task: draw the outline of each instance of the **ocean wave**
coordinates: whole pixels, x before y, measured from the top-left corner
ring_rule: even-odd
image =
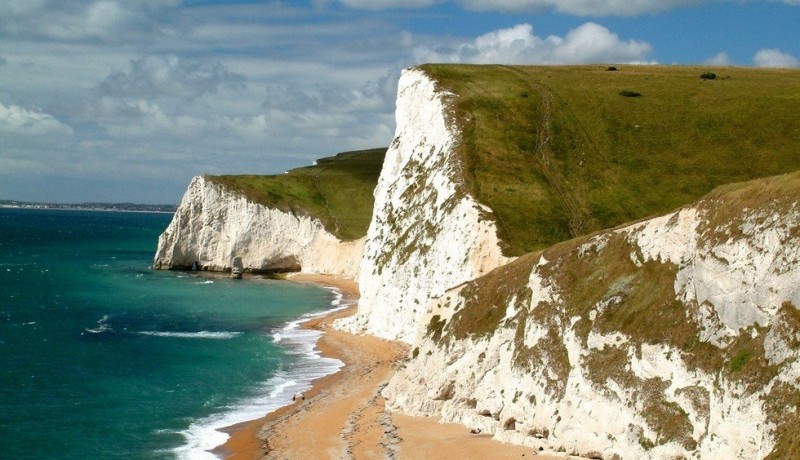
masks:
[[[96,322],[96,327],[92,328],[85,328],[85,331],[94,334],[98,334],[111,331],[113,333],[113,329],[108,325],[109,315],[105,315]]]
[[[291,403],[293,395],[310,390],[313,380],[338,372],[344,364],[336,359],[322,357],[315,346],[322,334],[318,331],[302,329],[298,326],[305,321],[347,307],[349,303],[343,304],[341,292],[334,290],[336,295],[331,305],[335,308],[315,313],[303,315],[299,318],[273,330],[271,335],[274,341],[282,346],[293,359],[288,360],[273,376],[259,386],[256,396],[242,400],[221,413],[193,421],[187,429],[180,432],[186,443],[173,451],[177,458],[183,460],[215,460],[219,458],[209,451],[227,442],[228,435],[219,430],[240,423],[257,419]]]
[[[135,334],[150,336],[161,337],[184,338],[218,339],[229,339],[234,338],[242,334],[242,332],[230,332],[226,331],[216,332],[207,331],[191,332],[177,332],[155,331],[140,331]]]
[[[210,451],[224,444],[229,436],[221,430],[230,426],[260,418],[292,402],[292,395],[305,392],[311,388],[311,381],[340,370],[342,364],[340,361],[321,357],[319,362],[307,364],[294,369],[279,372],[260,386],[259,395],[241,401],[234,405],[227,407],[226,411],[193,421],[188,428],[179,432],[185,438],[185,444],[172,451],[179,460],[219,460]]]
[[[345,300],[341,291],[336,287],[323,286],[323,288],[331,291],[334,295],[334,299],[330,302],[331,308],[315,312],[307,313],[302,315],[297,319],[289,322],[282,328],[273,331],[272,336],[274,343],[280,343],[284,338],[284,332],[299,330],[301,324],[309,320],[330,314],[337,311],[344,310],[354,303],[355,301]]]

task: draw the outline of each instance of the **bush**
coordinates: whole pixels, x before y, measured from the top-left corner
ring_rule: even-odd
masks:
[[[619,94],[624,97],[640,97],[643,95],[640,93],[632,91],[624,90],[625,91],[621,91]]]
[[[736,355],[730,362],[730,369],[732,372],[736,372],[740,371],[749,360],[750,358],[750,352],[746,350],[743,350]]]
[[[610,66],[605,70],[610,71],[616,71],[618,70],[617,67],[613,66]]]
[[[713,80],[717,78],[717,76],[715,73],[711,72],[707,72],[700,75],[700,78],[706,80]]]

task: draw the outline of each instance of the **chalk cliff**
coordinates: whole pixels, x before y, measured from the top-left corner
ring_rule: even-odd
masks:
[[[351,278],[357,277],[364,246],[364,238],[347,242],[341,241],[327,231],[317,219],[271,208],[251,201],[241,194],[199,176],[192,180],[169,226],[160,237],[154,263],[155,268],[174,269],[189,269],[195,263],[203,270],[220,271],[230,270],[233,257],[240,256],[245,271],[298,271],[336,275]]]
[[[483,277],[453,289],[428,305],[418,324],[420,337],[409,363],[392,378],[384,393],[391,408],[414,414],[435,415],[481,429],[502,440],[553,450],[606,458],[765,458],[790,458],[800,416],[800,236],[800,173],[757,181],[710,197],[675,212],[626,227],[560,244],[542,252],[528,255]]]
[[[458,129],[448,107],[455,95],[439,90],[436,83],[421,70],[411,69],[404,72],[399,83],[396,114],[397,124],[396,135],[387,153],[375,192],[375,201],[359,278],[361,296],[358,316],[340,323],[340,327],[356,330],[365,329],[377,336],[413,343],[416,338],[416,325],[422,317],[429,301],[442,295],[448,288],[475,278],[510,260],[502,255],[494,222],[487,217],[491,211],[476,201],[467,191],[463,176],[463,166],[456,150],[460,141]]]

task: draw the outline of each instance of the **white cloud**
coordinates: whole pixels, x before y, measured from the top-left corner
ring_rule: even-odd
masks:
[[[349,113],[388,113],[392,110],[396,94],[396,83],[399,77],[399,71],[391,70],[378,79],[366,81],[359,86],[338,84],[319,84],[302,86],[282,84],[278,85],[271,84],[266,87],[267,97],[262,107],[297,112],[309,111],[334,114]]]
[[[131,96],[150,97],[163,96],[189,99],[198,97],[206,93],[215,93],[222,85],[234,88],[243,86],[245,79],[243,75],[230,72],[225,66],[218,62],[210,62],[182,59],[170,54],[170,56],[148,56],[130,61],[130,70],[126,72],[115,72],[108,76],[98,87],[104,96]]]
[[[154,35],[160,35],[164,30],[148,19],[153,15],[162,14],[170,8],[178,4],[179,0],[80,0],[74,1],[52,0],[6,0],[0,3],[0,34],[13,37],[43,38],[70,41],[84,41],[88,40],[119,43],[124,42],[133,36],[153,38]]]
[[[594,23],[588,22],[568,32],[565,37],[551,36],[541,38],[535,35],[531,24],[521,24],[508,29],[503,29],[485,34],[470,42],[455,43],[448,46],[432,47],[419,47],[414,51],[416,62],[447,62],[513,64],[542,64],[611,63],[644,62],[653,49],[647,42],[635,40],[624,41],[604,27]]]
[[[125,23],[127,14],[123,7],[117,3],[112,1],[101,1],[90,5],[86,10],[85,15],[85,27],[88,33],[95,35],[104,33],[109,30],[116,28]]]
[[[777,49],[762,49],[756,53],[753,59],[754,64],[759,67],[780,67],[785,68],[800,67],[800,60],[790,54],[784,53]]]
[[[548,11],[553,11],[580,16],[633,16],[656,13],[683,6],[711,3],[713,0],[451,0],[467,9],[477,11],[498,11],[508,13],[536,13]],[[438,3],[444,3],[444,0],[338,0],[343,4],[351,8],[375,10],[405,8],[422,8]],[[800,0],[767,0],[774,2],[779,2],[789,5],[800,5]]]
[[[320,146],[339,142],[343,149],[354,149],[388,145],[391,140],[394,123],[393,113],[399,69],[390,71],[382,76],[356,85],[347,83],[302,85],[272,84],[266,87],[267,96],[262,106],[262,112],[248,120],[238,120],[235,124],[237,131],[242,135],[252,139],[260,137],[279,141],[284,147],[289,146],[308,152],[334,153],[330,151],[320,150]]]
[[[28,136],[59,135],[64,135],[71,136],[73,132],[72,128],[56,120],[52,115],[36,110],[28,110],[15,105],[6,106],[0,103],[0,131]]]
[[[390,9],[408,9],[428,7],[437,3],[441,3],[441,0],[338,0],[344,5],[352,8],[373,10]]]
[[[729,56],[726,52],[719,52],[719,53],[710,58],[703,61],[704,64],[718,66],[729,66],[734,65]]]
[[[583,16],[633,16],[643,14],[660,12],[681,6],[705,3],[711,0],[537,0],[451,0],[467,9],[477,11],[498,11],[508,13],[536,13],[548,11],[555,11],[568,14]],[[443,2],[445,0],[338,0],[344,5],[352,8],[376,10],[383,9],[410,8],[420,8]],[[783,0],[789,4],[800,2],[800,0]]]
[[[595,16],[605,16],[610,15],[631,16],[668,10],[680,6],[703,3],[703,0],[568,0],[458,0],[465,8],[482,11],[525,12],[555,11],[570,14],[584,16],[590,15]]]

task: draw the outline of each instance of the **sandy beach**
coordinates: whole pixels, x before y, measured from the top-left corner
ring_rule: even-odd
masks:
[[[412,417],[387,411],[380,391],[408,354],[407,345],[364,335],[355,335],[332,329],[331,324],[335,319],[355,313],[356,306],[352,305],[346,309],[305,322],[302,327],[319,330],[324,333],[316,346],[323,355],[341,360],[346,364],[339,372],[316,380],[303,400],[296,401],[262,418],[227,428],[230,440],[214,452],[227,459],[244,460],[262,459],[339,459],[343,458],[364,459],[386,458],[409,459],[443,459],[483,458],[504,459],[530,457],[537,454],[530,448],[496,442],[487,435],[470,434],[468,428],[457,424],[441,424],[436,418]],[[358,295],[358,285],[353,281],[333,277],[313,275],[292,275],[290,281],[311,283],[338,288],[348,302],[356,302]],[[535,455],[541,459],[566,458],[558,456]]]

